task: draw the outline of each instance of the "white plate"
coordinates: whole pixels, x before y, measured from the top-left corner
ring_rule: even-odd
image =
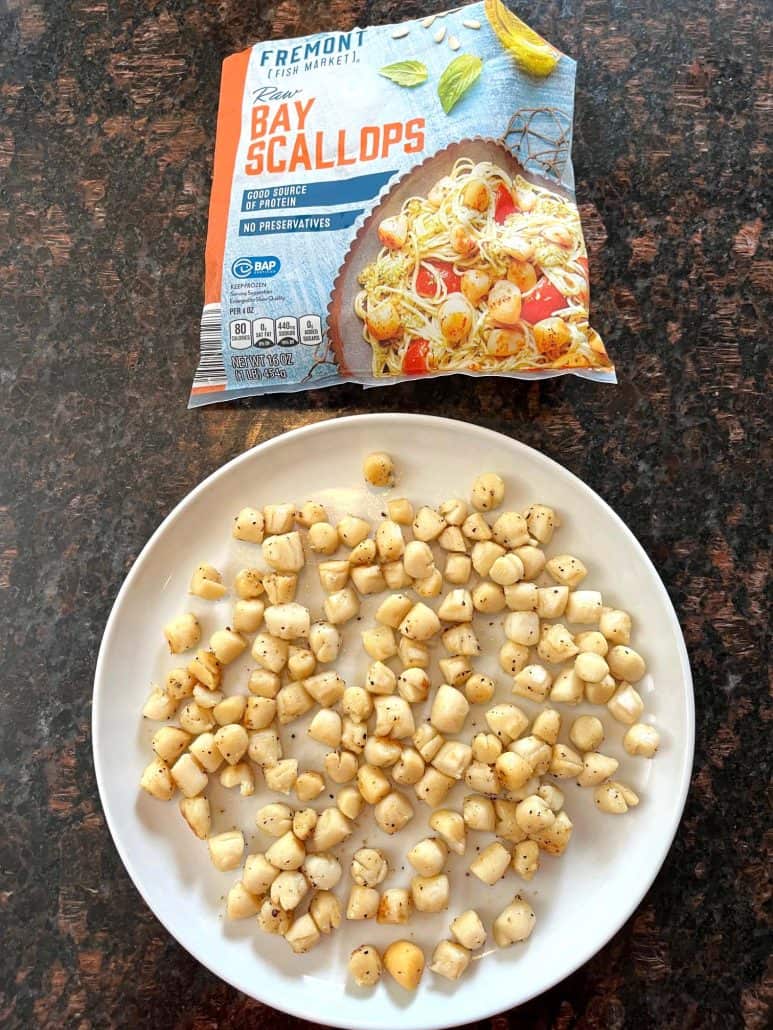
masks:
[[[126,868],[144,899],[173,936],[204,965],[240,990],[272,1006],[313,1021],[366,1030],[446,1027],[471,1022],[527,1001],[567,976],[599,950],[630,916],[657,874],[671,843],[683,810],[693,757],[694,713],[689,661],[673,608],[655,569],[629,530],[600,498],[564,468],[519,442],[462,422],[412,415],[368,415],[323,422],[285,434],[236,458],[204,481],[164,521],[140,555],[121,589],[107,625],[96,670],[93,712],[94,755],[99,788],[109,827]],[[482,834],[471,834],[467,858],[452,857],[452,908],[438,916],[416,916],[402,928],[349,922],[306,956],[294,956],[281,939],[261,934],[252,919],[228,923],[222,915],[224,895],[238,874],[217,872],[209,863],[206,845],[196,840],[180,818],[176,803],[161,804],[137,790],[155,724],[144,725],[139,713],[150,682],[181,661],[166,654],[160,627],[174,614],[189,609],[199,614],[206,634],[229,621],[229,600],[213,604],[186,595],[191,571],[201,560],[216,564],[229,582],[241,566],[259,563],[259,548],[230,539],[231,518],[242,506],[317,498],[337,516],[347,511],[377,516],[388,494],[365,490],[361,474],[362,457],[373,449],[385,449],[395,457],[400,479],[393,494],[433,504],[455,495],[467,495],[475,475],[490,468],[503,474],[507,484],[506,506],[521,509],[531,500],[552,504],[565,520],[548,551],[578,553],[590,570],[585,585],[602,590],[606,602],[628,609],[634,617],[633,645],[645,655],[649,671],[640,685],[648,716],[661,730],[662,749],[654,761],[627,757],[621,746],[622,728],[602,711],[609,738],[603,749],[622,760],[618,776],[641,794],[642,804],[623,817],[605,816],[593,808],[592,792],[561,781],[575,829],[569,849],[561,859],[544,858],[539,874],[528,884],[511,873],[493,889],[464,874],[475,847],[489,842]],[[371,992],[355,989],[345,980],[348,952],[365,941],[381,946],[402,936],[415,937],[429,955],[454,914],[474,905],[488,924],[517,891],[530,901],[538,917],[529,943],[478,956],[460,982],[452,985],[427,971],[415,995],[403,992],[387,977]],[[349,843],[347,854],[367,840],[385,848],[395,867],[384,887],[409,885],[403,857],[406,847],[428,833],[428,808],[417,803],[415,818],[397,839],[385,837],[364,819]],[[214,832],[241,825],[251,851],[264,850],[269,842],[254,829],[253,813],[268,797],[261,787],[252,799],[242,800],[216,785],[212,789]],[[299,755],[302,766],[320,768],[325,748],[303,738],[308,718],[283,729],[286,750]],[[361,681],[366,655],[350,646],[337,667],[348,683]],[[226,674],[226,686],[243,688],[250,652]],[[509,699],[509,686],[491,658],[478,666],[498,676],[498,700]],[[484,729],[483,709],[478,705],[467,722]],[[501,616],[491,620],[492,643],[501,640]],[[564,729],[580,711],[562,706]],[[450,794],[449,804],[461,803],[463,785]],[[367,622],[349,624],[350,641]],[[346,875],[336,891],[342,898],[348,889]],[[303,599],[319,603],[313,591]]]

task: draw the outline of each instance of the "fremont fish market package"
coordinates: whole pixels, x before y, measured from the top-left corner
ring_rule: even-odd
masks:
[[[206,256],[205,303],[201,326],[201,355],[189,403],[193,407],[233,397],[317,388],[351,380],[369,386],[453,373],[539,378],[570,372],[598,380],[615,382],[614,369],[600,337],[589,325],[588,261],[573,186],[571,155],[575,64],[522,23],[500,0],[489,0],[406,23],[260,43],[224,61]]]

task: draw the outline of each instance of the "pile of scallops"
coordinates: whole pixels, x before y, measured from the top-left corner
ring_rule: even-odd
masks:
[[[452,903],[447,866],[450,855],[465,856],[470,830],[492,837],[468,864],[469,881],[484,891],[509,875],[530,882],[544,857],[563,855],[574,826],[564,806],[563,779],[588,788],[599,811],[620,816],[640,802],[634,790],[616,778],[619,761],[602,751],[606,726],[596,714],[567,718],[566,710],[584,701],[623,726],[623,747],[629,755],[652,759],[660,742],[635,685],[646,675],[645,659],[631,647],[632,620],[628,612],[605,605],[600,592],[583,586],[588,570],[575,554],[545,554],[561,521],[552,507],[535,503],[524,511],[502,510],[506,484],[491,471],[476,478],[469,501],[454,497],[434,508],[394,496],[379,522],[348,514],[332,525],[324,505],[280,503],[240,510],[233,521],[232,536],[255,547],[262,560],[237,572],[230,624],[215,630],[204,645],[199,617],[184,611],[162,629],[171,654],[185,656],[151,692],[142,710],[145,718],[162,724],[152,736],[153,759],[140,777],[143,791],[162,802],[178,798],[181,815],[220,871],[240,871],[227,896],[226,913],[230,919],[255,918],[261,931],[282,936],[295,954],[307,953],[348,919],[405,927],[416,915],[446,911]],[[491,938],[498,949],[526,941],[537,920],[529,902],[517,893],[488,929],[474,907],[458,912],[428,962],[432,973],[456,981]],[[405,990],[415,990],[425,970],[425,953],[414,941],[399,937],[382,950],[363,942],[349,957],[350,976],[359,987],[373,986],[385,970]],[[263,851],[248,854],[241,828],[215,833],[207,787],[215,776],[221,785],[252,797],[262,777],[263,791],[280,796],[257,811],[256,826],[268,841]],[[403,834],[410,884],[381,889],[391,866],[378,846],[361,847],[350,856],[345,906],[334,891],[345,875],[339,853],[367,808],[384,835]],[[375,595],[375,615],[358,627],[364,658],[358,683],[347,683],[337,671],[345,625],[360,618],[362,599]],[[516,701],[494,701],[498,682],[474,668],[483,651],[475,620],[502,627],[498,664]],[[309,714],[307,737],[326,748],[317,768],[303,768],[292,752],[292,723]],[[206,601],[220,601],[229,591],[216,567],[203,563],[193,571],[189,593]],[[366,457],[363,476],[375,489],[394,486],[395,464],[386,452]],[[319,579],[325,598],[315,613],[297,600],[303,570]],[[254,664],[245,683],[226,684],[228,666],[249,648]],[[455,808],[446,803],[450,791],[462,781],[469,792]],[[474,708],[487,728],[471,733],[466,724]],[[425,820],[431,833],[410,835],[410,828]],[[538,704],[537,715],[527,715],[518,699]]]

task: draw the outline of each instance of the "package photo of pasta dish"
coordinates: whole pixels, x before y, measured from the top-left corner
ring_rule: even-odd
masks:
[[[189,404],[193,407],[237,396],[317,388],[348,381],[374,386],[453,373],[539,378],[569,373],[614,383],[614,367],[589,319],[588,260],[575,196],[571,156],[575,63],[530,30],[499,0],[487,0],[416,21],[258,44],[224,61],[206,256],[205,303],[201,326],[201,353]]]

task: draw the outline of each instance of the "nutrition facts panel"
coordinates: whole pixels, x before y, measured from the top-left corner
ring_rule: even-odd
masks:
[[[288,315],[273,319],[269,317],[261,317],[253,319],[234,319],[229,324],[229,345],[232,350],[267,349],[275,347],[293,347],[297,346],[316,347],[322,342],[323,336],[321,315],[305,314],[298,317]]]

